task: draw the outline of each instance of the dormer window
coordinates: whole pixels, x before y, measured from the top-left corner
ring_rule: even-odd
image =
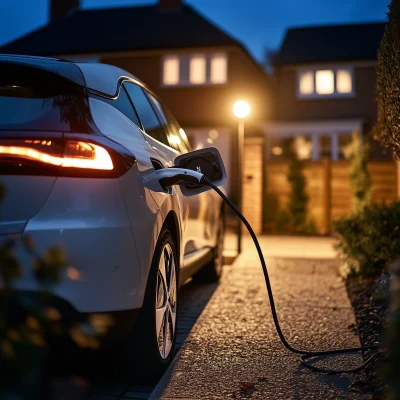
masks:
[[[354,78],[353,69],[349,67],[340,67],[336,68],[303,68],[298,70],[298,97],[302,99],[330,98],[335,97],[350,97],[354,96]]]
[[[194,86],[217,85],[226,84],[228,79],[228,58],[226,53],[215,53],[207,54],[201,53],[199,54],[192,54],[170,55],[164,57],[162,61],[162,84],[165,86]]]

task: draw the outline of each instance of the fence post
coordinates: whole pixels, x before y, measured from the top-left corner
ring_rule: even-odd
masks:
[[[332,193],[331,188],[331,162],[330,158],[326,157],[323,160],[323,233],[328,235],[331,231],[331,197]]]

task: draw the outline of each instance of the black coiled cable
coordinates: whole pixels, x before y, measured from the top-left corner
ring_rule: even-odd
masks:
[[[222,191],[212,183],[210,179],[205,176],[204,175],[200,183],[209,186],[216,191],[229,206],[237,215],[244,224],[249,232],[255,245],[261,262],[268,294],[273,320],[278,334],[283,345],[291,352],[301,355],[301,364],[308,368],[318,372],[333,374],[353,373],[357,373],[361,371],[379,357],[381,353],[378,351],[369,357],[363,364],[356,368],[345,370],[334,370],[315,366],[305,361],[306,360],[312,357],[359,352],[374,349],[378,349],[378,345],[371,345],[362,347],[358,347],[339,349],[324,351],[310,351],[297,349],[291,346],[286,339],[281,329],[276,309],[269,276],[265,260],[258,240],[251,226],[243,215]]]

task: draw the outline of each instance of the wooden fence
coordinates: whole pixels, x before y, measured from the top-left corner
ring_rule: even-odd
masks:
[[[332,221],[352,212],[350,176],[349,161],[332,161],[328,158],[321,161],[310,161],[305,164],[304,172],[307,182],[307,192],[309,197],[308,210],[310,216],[314,220],[317,232],[323,234],[330,233]],[[271,215],[277,215],[280,210],[285,208],[289,198],[290,188],[287,178],[288,162],[269,162],[264,165],[263,231],[272,232],[276,231],[276,225],[272,220]],[[373,200],[379,203],[396,201],[397,197],[397,167],[395,161],[369,161],[368,168],[371,178]]]

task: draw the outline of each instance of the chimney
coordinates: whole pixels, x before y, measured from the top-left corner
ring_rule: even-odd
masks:
[[[178,10],[181,8],[183,1],[184,0],[159,0],[159,6],[161,10]]]
[[[79,8],[80,4],[80,0],[50,0],[50,21],[52,22],[55,20],[63,17],[70,12],[75,10]]]

